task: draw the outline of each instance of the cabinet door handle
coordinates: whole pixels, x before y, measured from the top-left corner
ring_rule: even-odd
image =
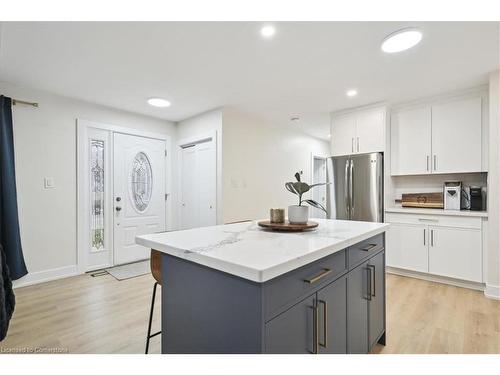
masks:
[[[332,270],[327,268],[324,268],[322,272],[319,274],[309,279],[305,279],[304,282],[311,284],[315,283],[324,277],[328,275],[332,272]]]
[[[427,155],[426,158],[426,170],[429,171],[429,155]]]
[[[369,245],[364,247],[365,248],[360,248],[360,250],[364,251],[368,251],[372,249],[378,245],[376,244],[372,244],[374,243],[370,244]]]
[[[351,152],[354,152],[354,138],[353,136],[351,143]]]
[[[323,300],[319,300],[318,302],[323,306],[323,336],[324,340],[323,343],[319,342],[319,345],[322,347],[327,348],[327,335],[328,315],[328,311],[327,302]]]
[[[372,295],[371,293],[372,285],[371,287],[372,269],[369,267],[365,268],[365,269],[367,272],[367,290],[366,297],[362,297],[365,299],[369,301],[373,300],[372,299]]]
[[[434,234],[433,236],[434,230],[431,229],[431,245],[433,248],[434,244]]]
[[[313,350],[308,352],[312,354],[318,354],[319,350],[319,337],[318,312],[318,308],[315,304],[314,306],[307,306],[313,310]]]
[[[370,279],[370,285],[371,289],[370,292],[371,296],[375,297],[376,295],[376,279],[375,281],[376,274],[376,269],[375,265],[368,265],[369,268],[373,270],[373,272],[370,272],[370,276],[372,277],[373,281],[373,283]]]
[[[437,155],[435,155],[433,156],[434,160],[434,171],[438,170],[437,169]]]
[[[357,138],[357,152],[359,152],[360,146],[360,141],[358,136]]]
[[[424,229],[423,234],[424,234],[423,241],[425,247],[426,244],[426,229]]]

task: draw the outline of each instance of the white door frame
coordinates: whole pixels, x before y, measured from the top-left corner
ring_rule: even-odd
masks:
[[[314,163],[315,159],[318,159],[326,161],[324,162],[326,163],[328,157],[329,156],[312,153],[311,152],[310,171],[310,184],[314,184]],[[310,195],[310,199],[314,199],[313,192],[311,188]],[[325,165],[326,168],[326,164]]]
[[[178,226],[180,226],[181,212],[182,166],[181,164],[182,152],[183,147],[192,144],[197,144],[209,141],[214,142],[214,147],[216,154],[216,197],[215,202],[217,223],[218,225],[221,217],[221,210],[222,208],[220,204],[221,200],[220,181],[219,159],[218,142],[217,137],[218,135],[216,129],[208,132],[199,134],[195,136],[188,137],[178,140],[176,144],[177,155],[177,184],[176,188],[177,194],[176,199],[176,221]]]
[[[113,213],[113,189],[112,180],[114,163],[113,156],[113,142],[114,134],[117,133],[161,140],[165,141],[166,149],[166,161],[165,165],[166,171],[166,182],[165,191],[168,198],[172,196],[171,192],[172,160],[171,137],[164,134],[149,132],[136,129],[101,123],[79,118],[76,120],[77,134],[77,268],[79,273],[85,273],[88,268],[87,256],[88,248],[89,228],[87,224],[88,216],[87,204],[89,199],[89,191],[87,183],[88,169],[86,168],[88,160],[87,136],[90,129],[94,129],[102,131],[107,131],[109,135],[109,149],[107,153],[109,161],[105,164],[108,168],[107,179],[110,182],[108,191],[106,195],[107,203],[105,208],[106,212]],[[173,216],[171,199],[167,199],[166,204],[165,216],[166,222],[166,230],[173,229],[172,223]],[[111,234],[109,237],[110,255],[110,265],[113,261],[113,237],[112,232],[114,227],[113,216],[108,214],[108,218],[105,225],[110,228]],[[109,266],[103,264],[104,267]]]

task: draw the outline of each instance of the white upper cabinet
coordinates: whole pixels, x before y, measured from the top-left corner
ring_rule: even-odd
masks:
[[[385,109],[376,108],[378,109],[368,110],[357,113],[356,120],[356,152],[360,153],[379,152],[383,152],[385,149]]]
[[[355,117],[350,114],[336,117],[332,120],[331,140],[332,156],[346,155],[354,152],[354,144],[356,136],[356,121]]]
[[[432,140],[433,162],[433,173],[481,172],[482,168],[481,163],[481,141],[482,137],[481,132],[481,97],[456,101],[449,103],[432,106]]]
[[[474,97],[410,109],[404,109],[393,112],[391,116],[391,175],[408,175],[481,172],[484,168],[482,162],[482,97]]]
[[[402,111],[393,113],[391,117],[391,175],[413,175],[426,174],[430,173],[431,143],[431,107],[424,107],[415,109]]]
[[[385,108],[372,108],[374,109],[363,110],[333,117],[331,127],[331,150],[333,156],[384,151],[385,149]]]

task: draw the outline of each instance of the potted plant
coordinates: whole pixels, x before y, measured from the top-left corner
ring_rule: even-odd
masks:
[[[308,222],[309,214],[309,207],[302,204],[305,203],[319,209],[327,213],[326,209],[319,203],[311,199],[302,199],[303,194],[308,192],[312,188],[318,186],[322,186],[330,183],[319,183],[311,185],[300,181],[300,172],[295,173],[296,182],[287,182],[285,185],[286,189],[292,193],[298,196],[298,205],[292,205],[288,207],[288,219],[290,223],[295,224],[305,224]]]

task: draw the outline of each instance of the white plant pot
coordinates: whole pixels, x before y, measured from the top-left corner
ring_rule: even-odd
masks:
[[[293,205],[288,207],[288,219],[291,224],[305,224],[308,222],[309,214],[309,207],[307,206],[303,206]]]

